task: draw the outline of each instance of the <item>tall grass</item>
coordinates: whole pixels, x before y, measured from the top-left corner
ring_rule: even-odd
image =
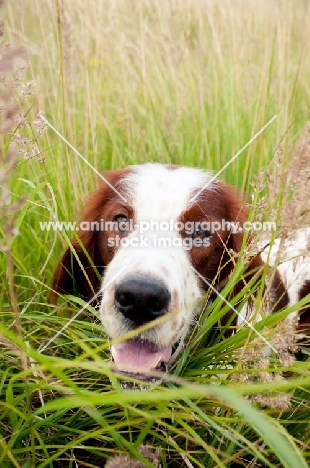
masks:
[[[83,301],[73,297],[57,306],[49,304],[47,298],[53,271],[71,233],[40,232],[39,220],[75,220],[85,196],[98,182],[98,178],[50,128],[40,137],[31,123],[22,128],[12,127],[1,140],[3,162],[16,133],[38,144],[26,157],[22,139],[16,139],[20,155],[7,182],[10,191],[0,229],[3,239],[0,261],[1,274],[0,375],[0,467],[103,467],[108,459],[108,467],[221,467],[226,466],[307,467],[310,461],[309,364],[306,360],[285,362],[276,355],[264,362],[261,343],[248,327],[227,339],[218,323],[229,308],[219,299],[201,316],[193,330],[184,353],[171,371],[173,376],[152,391],[124,393],[111,370],[107,341],[96,310],[88,306],[61,334],[56,335],[83,306]],[[74,0],[16,0],[6,3],[3,13],[6,28],[3,42],[26,46],[30,62],[23,82],[36,81],[35,93],[22,97],[14,87],[12,91],[29,123],[41,110],[57,130],[100,171],[148,161],[169,162],[200,167],[218,171],[276,114],[276,119],[222,174],[222,178],[246,193],[254,193],[254,212],[278,210],[277,218],[287,198],[284,175],[288,169],[293,148],[309,116],[309,2],[300,0],[270,1],[154,0]],[[268,186],[258,187],[257,174],[264,171],[278,188],[277,194],[262,209],[260,199],[269,193]],[[277,322],[291,311],[286,309],[256,326],[272,342]],[[22,196],[18,210],[7,208]],[[18,230],[8,229],[8,218]],[[281,142],[281,158],[275,153]]]

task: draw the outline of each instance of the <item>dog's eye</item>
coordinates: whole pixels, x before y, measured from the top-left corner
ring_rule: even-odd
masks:
[[[129,229],[129,225],[128,218],[124,215],[118,215],[113,218],[113,224],[114,228],[116,231],[127,232]]]
[[[198,229],[196,229],[192,236],[193,238],[194,239],[199,238],[203,239],[207,238],[211,236],[211,234],[209,230],[206,230],[198,226]]]

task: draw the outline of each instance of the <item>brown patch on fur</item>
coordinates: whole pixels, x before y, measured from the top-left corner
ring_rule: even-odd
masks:
[[[299,300],[303,299],[304,298],[309,295],[309,303],[307,307],[306,305],[306,308],[301,310],[299,317],[298,331],[302,333],[309,333],[310,331],[310,280],[306,280],[299,292]]]
[[[288,293],[280,275],[278,271],[276,271],[273,279],[272,286],[271,296],[271,300],[274,305],[272,308],[272,311],[278,311],[288,306],[289,302],[289,298]]]

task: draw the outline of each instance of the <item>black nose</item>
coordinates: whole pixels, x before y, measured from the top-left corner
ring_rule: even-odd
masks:
[[[169,304],[170,298],[170,294],[163,284],[153,279],[131,278],[123,281],[116,287],[115,294],[115,305],[122,314],[133,321],[138,325],[152,321],[159,317],[165,313]]]

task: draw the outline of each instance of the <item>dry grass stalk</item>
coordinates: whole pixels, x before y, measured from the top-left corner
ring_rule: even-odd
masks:
[[[13,241],[18,233],[15,227],[15,215],[22,207],[25,201],[25,197],[19,197],[13,200],[10,184],[10,179],[15,167],[19,161],[23,144],[22,137],[19,133],[19,129],[29,124],[24,114],[20,98],[24,98],[34,91],[34,83],[29,81],[26,85],[20,80],[24,75],[27,64],[25,48],[15,47],[3,42],[4,28],[3,22],[0,20],[0,159],[2,167],[0,171],[0,207],[2,230],[5,236],[0,244],[0,248],[6,255],[7,263],[6,268],[10,300],[14,318],[16,332],[19,339],[23,341],[23,334],[14,279],[14,271],[15,267],[11,248]],[[24,350],[20,349],[22,368],[27,370],[27,362]],[[27,139],[27,145],[34,145],[34,141]],[[35,123],[39,128],[41,133],[42,124]]]
[[[262,371],[237,374],[233,374],[233,380],[246,383],[251,382],[271,383],[283,381],[284,377],[282,372],[277,370],[277,366],[272,362],[271,358],[266,351],[266,346],[260,341],[255,341],[254,344],[248,344],[244,350],[240,359],[239,368],[246,370],[260,370]],[[277,351],[278,367],[291,367],[294,363],[296,359],[294,354],[299,350],[298,341],[304,337],[296,332],[298,324],[298,317],[291,319],[289,318],[279,323],[274,331],[268,338],[269,342]],[[286,410],[290,407],[290,403],[292,395],[282,392],[279,393],[273,392],[269,394],[260,394],[248,397],[249,400],[260,405],[274,409]],[[275,372],[269,370],[273,368]]]
[[[283,140],[278,146],[271,164],[276,167],[272,175],[271,170],[261,171],[256,177],[252,184],[253,190],[252,199],[259,199],[259,203],[255,203],[255,220],[262,220],[267,211],[270,220],[278,220],[278,227],[277,236],[284,238],[289,238],[292,233],[297,229],[309,226],[310,218],[309,200],[310,186],[310,121],[306,125],[293,149],[287,150],[288,157],[284,152],[284,145]],[[277,215],[278,207],[274,205],[274,201],[278,202],[280,197],[281,202],[280,215]],[[259,194],[266,190],[268,194],[263,197]]]

